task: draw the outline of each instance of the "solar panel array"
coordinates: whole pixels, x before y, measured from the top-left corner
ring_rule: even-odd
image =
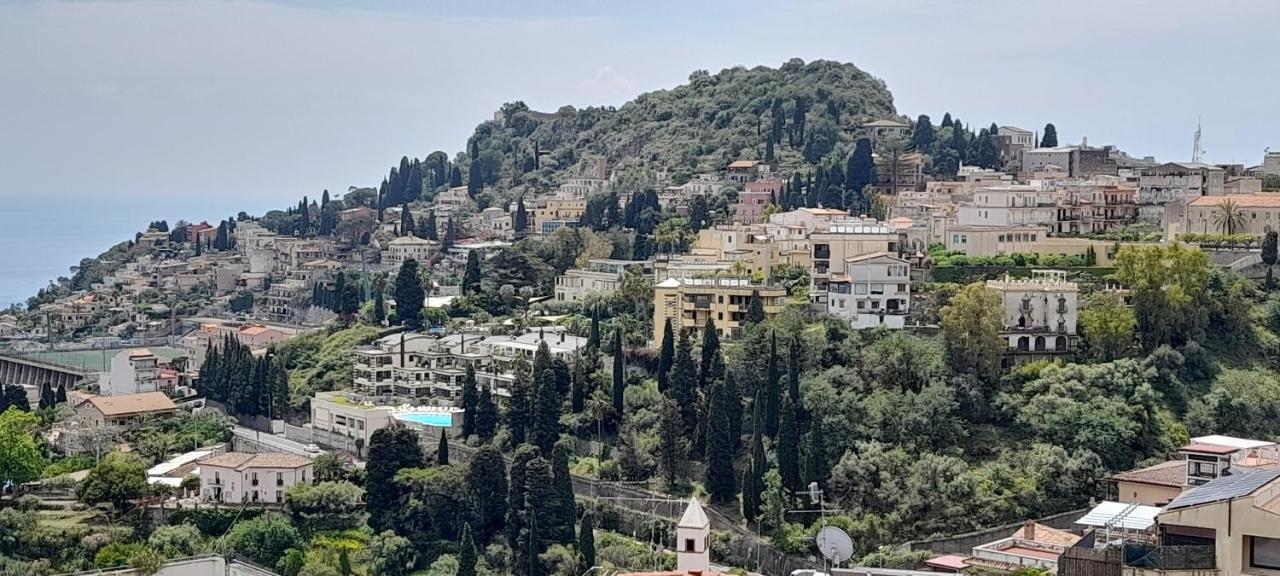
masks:
[[[1272,470],[1246,472],[1238,470],[1234,471],[1232,475],[1219,477],[1201,486],[1185,491],[1172,501],[1164,508],[1169,510],[1183,508],[1232,499],[1248,495],[1280,476],[1280,469]]]

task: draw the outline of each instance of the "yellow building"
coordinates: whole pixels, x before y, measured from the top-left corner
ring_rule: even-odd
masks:
[[[742,272],[756,278],[770,279],[774,267],[783,264],[808,267],[809,259],[807,242],[801,233],[798,240],[773,236],[763,225],[723,225],[699,231],[697,240],[689,252],[693,255],[712,259],[719,262],[740,263]]]
[[[674,331],[688,330],[698,339],[708,319],[712,320],[721,338],[731,339],[739,336],[751,297],[757,293],[761,299],[766,318],[770,318],[782,311],[786,303],[786,289],[762,284],[754,284],[744,278],[668,278],[654,286],[654,347],[661,347],[664,327],[667,320],[671,320]]]
[[[559,220],[576,220],[580,219],[585,210],[587,201],[585,198],[563,197],[550,197],[545,199],[545,204],[533,209],[533,224],[539,226],[545,222]]]

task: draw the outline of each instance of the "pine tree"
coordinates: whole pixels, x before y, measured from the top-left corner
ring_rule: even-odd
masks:
[[[613,381],[612,396],[613,407],[620,419],[623,415],[624,409],[625,383],[625,374],[623,354],[622,328],[620,323],[614,327],[613,348],[613,364],[612,377]]]
[[[778,433],[776,450],[779,470],[784,486],[790,491],[795,492],[799,491],[802,485],[802,480],[800,464],[798,423],[795,414],[795,407],[789,398],[782,398],[780,427]]]
[[[464,295],[473,295],[479,293],[481,286],[481,268],[478,251],[474,250],[469,250],[461,285],[461,289]]]
[[[572,545],[575,534],[576,504],[569,464],[571,451],[569,440],[556,442],[552,452],[552,469],[556,498],[551,509],[552,515],[548,519],[549,528],[547,534],[551,540],[566,545]]]
[[[676,402],[668,398],[662,402],[659,418],[658,439],[659,467],[662,473],[668,489],[675,486],[679,479],[683,476],[687,461],[689,448],[685,430],[685,426],[679,407]]]
[[[394,291],[395,295],[397,317],[400,323],[411,330],[420,330],[422,326],[421,311],[426,298],[418,273],[418,264],[416,260],[407,259],[402,264],[397,274]]]
[[[914,149],[918,152],[927,152],[934,141],[935,137],[934,129],[928,115],[921,114],[918,118],[912,133],[912,144]]]
[[[449,465],[449,455],[448,434],[447,430],[441,430],[436,453],[436,464],[440,466],[445,466]]]
[[[579,526],[577,552],[580,559],[580,566],[592,567],[596,565],[596,554],[594,532],[594,523],[593,514],[588,511],[583,517]]]
[[[657,377],[657,382],[659,391],[665,393],[667,389],[670,376],[670,371],[674,361],[674,354],[675,340],[672,326],[671,319],[667,318],[664,324],[662,344],[660,350]]]
[[[476,414],[479,397],[474,366],[469,364],[464,375],[461,388],[461,406],[463,410],[462,427],[462,436],[467,438],[476,433]]]
[[[1039,146],[1043,148],[1050,148],[1058,146],[1058,139],[1055,126],[1051,123],[1047,123],[1044,128],[1044,131]]]
[[[458,567],[455,576],[476,576],[476,567],[478,556],[476,546],[472,534],[471,525],[468,523],[464,524],[462,534],[459,545],[459,552],[457,557]]]

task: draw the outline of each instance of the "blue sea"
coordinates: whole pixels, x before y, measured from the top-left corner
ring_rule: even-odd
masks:
[[[96,197],[88,198],[56,198],[27,196],[5,198],[0,206],[0,310],[14,303],[23,303],[39,289],[58,277],[71,275],[69,269],[83,258],[96,256],[117,243],[130,239],[154,220],[167,220],[171,225],[178,220],[217,222],[242,210],[259,215],[267,209],[284,207],[290,204],[290,199],[246,201],[230,197],[209,199]]]

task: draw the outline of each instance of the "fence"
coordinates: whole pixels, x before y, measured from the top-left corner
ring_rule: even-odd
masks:
[[[968,553],[976,546],[1007,537],[1024,524],[1020,522],[956,535],[906,542],[901,546],[910,551],[928,551],[939,554]],[[1088,508],[1061,513],[1036,520],[1037,523],[1054,528],[1069,529],[1088,512]]]
[[[1117,548],[1101,549],[1082,547],[1070,547],[1058,558],[1058,576],[1120,576],[1122,572],[1122,552]]]
[[[1128,545],[1124,546],[1124,562],[1126,566],[1163,570],[1211,570],[1217,568],[1215,545],[1150,546],[1146,545]]]

